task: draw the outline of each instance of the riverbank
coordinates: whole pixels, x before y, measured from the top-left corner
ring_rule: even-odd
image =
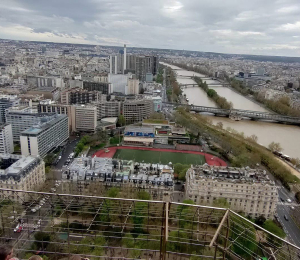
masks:
[[[223,86],[226,87],[230,89],[232,91],[244,97],[250,101],[254,103],[255,103],[269,112],[273,114],[277,114],[277,113],[268,108],[266,105],[256,100],[255,98],[248,96],[243,95],[235,89],[228,85]]]

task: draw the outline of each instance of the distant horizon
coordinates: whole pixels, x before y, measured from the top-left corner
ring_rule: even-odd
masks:
[[[284,57],[300,57],[300,5],[299,0],[255,0],[251,1],[243,0],[236,2],[236,0],[216,0],[212,1],[204,0],[165,0],[139,1],[129,0],[125,1],[117,0],[55,0],[49,1],[23,0],[0,0],[0,38],[16,40],[64,43],[112,46],[127,44],[131,46],[163,49],[182,50],[190,50],[228,54],[275,56]]]
[[[300,62],[300,56],[276,55],[253,54],[241,53],[231,53],[208,51],[191,50],[185,49],[174,49],[170,48],[144,47],[139,47],[133,46],[126,44],[127,50],[128,48],[143,49],[162,50],[181,51],[194,52],[205,53],[209,53],[225,55],[233,55],[250,56],[267,57],[288,58],[294,58],[298,59],[299,57],[299,64]],[[46,41],[28,40],[20,40],[10,39],[0,38],[0,40],[10,41],[21,42],[26,42],[43,43],[64,44],[69,45],[73,45],[94,46],[101,46],[106,47],[123,48],[124,44],[119,46],[117,45],[106,45],[102,44],[82,43],[61,42]]]

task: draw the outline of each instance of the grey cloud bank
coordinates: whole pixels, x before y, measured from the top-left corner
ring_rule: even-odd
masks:
[[[300,0],[255,0],[251,1],[239,0],[154,0],[150,1],[138,0],[87,0],[83,1],[75,0],[54,0],[50,1],[40,0],[0,0],[0,38],[19,40],[45,41],[110,45],[120,45],[124,43],[138,47],[164,48],[233,53],[296,56],[300,56]]]

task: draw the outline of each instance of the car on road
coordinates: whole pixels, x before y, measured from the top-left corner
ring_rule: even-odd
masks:
[[[19,226],[18,230],[15,232],[20,233],[23,229],[23,227],[21,226]]]
[[[287,216],[288,215],[284,215],[284,218],[287,222],[289,220]]]
[[[15,227],[14,231],[15,233],[19,230],[20,224],[19,224]]]
[[[287,199],[287,202],[291,203],[292,202],[291,199]]]
[[[281,197],[280,198],[280,199],[283,203],[285,200]]]
[[[291,209],[294,210],[296,208],[292,206],[291,205]]]

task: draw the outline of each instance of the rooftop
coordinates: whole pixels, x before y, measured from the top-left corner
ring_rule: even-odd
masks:
[[[135,132],[150,133],[154,133],[154,129],[153,127],[145,126],[147,127],[143,126],[141,127],[139,126],[126,126],[125,131],[126,132]]]
[[[231,167],[217,166],[210,166],[206,164],[202,166],[196,165],[198,166],[192,166],[189,170],[193,172],[193,177],[196,180],[212,179],[212,180],[232,182],[241,183],[241,182],[256,183],[267,183],[271,185],[275,185],[274,181],[270,180],[265,170],[259,169],[253,169],[248,167],[242,168]]]
[[[21,133],[21,135],[26,135],[30,136],[37,135],[46,130],[54,125],[58,122],[68,117],[64,114],[54,114],[54,115],[42,118],[40,124],[36,125],[33,126],[26,130]]]
[[[0,180],[4,181],[10,179],[8,178],[13,178],[15,182],[16,181],[19,181],[23,175],[24,176],[30,172],[30,168],[34,166],[36,163],[40,162],[40,158],[38,157],[29,156],[25,157],[20,155],[8,154],[0,154],[0,158],[2,161],[2,165],[8,164],[7,165],[9,166],[7,168],[3,167],[0,171]]]

